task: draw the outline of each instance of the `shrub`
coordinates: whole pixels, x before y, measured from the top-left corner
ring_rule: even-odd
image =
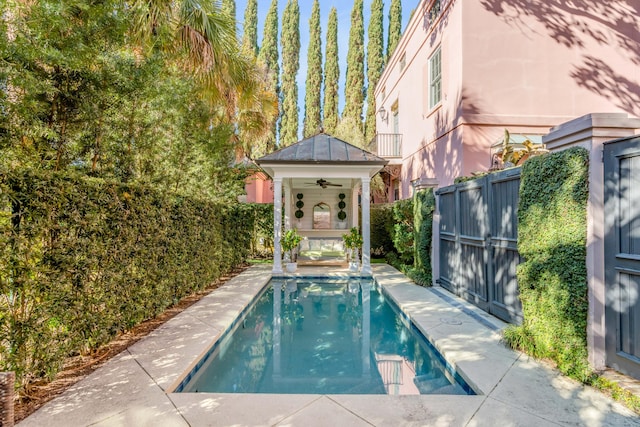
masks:
[[[273,239],[274,215],[273,204],[251,204],[252,210],[254,214],[254,225],[251,244],[252,256],[273,256]]]
[[[588,152],[580,147],[564,151],[532,158],[525,162],[522,169],[518,215],[518,249],[524,261],[518,266],[517,273],[524,318],[522,326],[512,326],[505,333],[505,337],[512,346],[520,348],[538,358],[549,358],[555,361],[562,372],[584,382],[591,375],[587,360],[586,328],[588,311],[586,257],[586,206],[588,194]]]
[[[393,218],[395,222],[392,233],[392,239],[395,249],[398,254],[400,262],[405,265],[413,265],[414,257],[414,229],[413,206],[413,199],[405,199],[397,201],[393,204]]]
[[[386,254],[394,250],[393,242],[391,237],[391,233],[394,224],[393,217],[393,205],[389,204],[382,205],[372,205],[370,212],[370,232],[372,257],[377,258],[385,257]]]
[[[15,370],[18,386],[23,387],[31,381],[43,377],[52,377],[60,368],[66,356],[92,350],[111,339],[114,335],[158,314],[190,293],[205,287],[245,259],[249,254],[256,216],[254,205],[226,205],[166,194],[141,185],[127,184],[47,171],[12,170],[0,172],[0,283],[4,297],[0,302],[0,370]]]
[[[414,198],[414,228],[415,232],[414,239],[414,264],[413,273],[409,275],[418,283],[424,286],[430,286],[432,283],[432,268],[431,259],[432,237],[433,216],[435,209],[435,197],[432,189],[416,191]]]

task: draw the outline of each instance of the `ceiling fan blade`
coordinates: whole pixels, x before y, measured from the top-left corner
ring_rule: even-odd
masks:
[[[329,183],[328,182],[324,184],[327,186],[330,186],[341,187],[344,185],[340,184]]]

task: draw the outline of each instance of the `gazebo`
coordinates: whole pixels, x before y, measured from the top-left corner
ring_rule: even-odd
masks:
[[[284,204],[284,228],[289,229],[295,226],[300,234],[308,238],[316,238],[341,240],[350,227],[357,227],[359,223],[358,216],[359,195],[362,208],[362,274],[371,274],[370,255],[370,182],[372,177],[387,164],[386,160],[337,138],[321,133],[257,159],[256,163],[273,179],[274,199],[274,251],[273,274],[282,274],[282,250],[280,242],[282,231],[282,210]]]

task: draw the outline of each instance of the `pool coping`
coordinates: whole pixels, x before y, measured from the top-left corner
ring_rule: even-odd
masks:
[[[595,425],[640,425],[635,414],[598,392],[559,375],[552,369],[508,348],[502,343],[500,332],[505,324],[441,289],[418,287],[401,273],[388,265],[373,265],[373,276],[377,282],[474,390],[483,394],[474,396],[444,395],[389,396],[385,395],[291,395],[200,393],[170,393],[232,322],[271,278],[271,265],[261,265],[250,268],[169,321],[23,421],[20,425],[191,425],[470,425],[534,425],[538,426],[566,424]],[[334,267],[313,269],[305,267],[297,274],[307,276],[309,271],[318,271],[319,275],[350,276],[354,274]]]

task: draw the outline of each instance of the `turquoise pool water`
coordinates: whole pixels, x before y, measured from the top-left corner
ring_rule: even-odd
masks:
[[[441,356],[384,294],[371,278],[334,279],[330,278],[274,278],[236,321],[233,328],[217,342],[177,388],[176,392],[339,394],[474,394],[471,388],[445,364]]]

